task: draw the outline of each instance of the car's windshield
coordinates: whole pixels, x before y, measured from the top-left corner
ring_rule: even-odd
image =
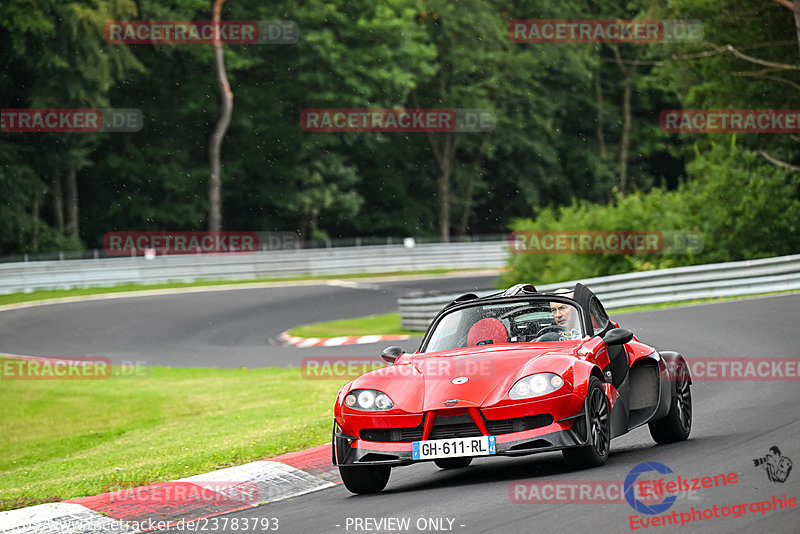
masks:
[[[430,352],[470,346],[491,345],[510,343],[560,341],[579,339],[584,335],[577,306],[565,301],[552,301],[546,298],[537,298],[524,301],[515,301],[503,303],[485,303],[455,310],[443,316],[434,328],[422,352]]]

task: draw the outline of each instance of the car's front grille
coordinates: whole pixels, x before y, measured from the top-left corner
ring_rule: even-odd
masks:
[[[469,423],[446,425],[439,426],[434,425],[429,439],[444,439],[470,437],[481,436],[482,434],[477,425],[472,421]]]
[[[477,426],[468,416],[444,417],[439,416],[435,421],[429,439],[446,439],[481,436],[481,433]],[[553,423],[553,417],[549,414],[540,414],[538,415],[493,421],[489,420],[484,420],[487,429],[491,435],[500,435],[543,427]],[[421,440],[423,435],[423,424],[416,427],[388,429],[363,429],[360,433],[360,438],[367,441],[390,442],[411,442]]]
[[[486,421],[487,430],[493,435],[499,435],[530,430],[547,426],[553,423],[554,420],[552,414],[538,414],[538,415],[494,421]]]
[[[414,428],[407,428],[399,429],[399,439],[391,439],[388,441],[410,442],[422,440],[423,432],[422,426]]]

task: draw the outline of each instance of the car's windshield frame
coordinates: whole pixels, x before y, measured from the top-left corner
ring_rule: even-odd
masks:
[[[551,303],[556,302],[566,304],[574,307],[580,332],[578,337],[581,338],[591,334],[592,330],[586,323],[583,309],[577,301],[571,298],[560,295],[541,293],[534,295],[523,295],[512,297],[482,298],[474,299],[448,307],[439,313],[429,327],[420,345],[419,352],[423,353],[462,348],[456,346],[445,349],[441,348],[429,349],[434,334],[443,322],[454,313],[462,312],[469,309],[478,307],[486,309],[487,306],[500,305],[505,307],[517,303],[523,304],[530,303],[540,303],[549,309]],[[540,343],[532,340],[520,341],[508,341],[513,344],[524,343]]]

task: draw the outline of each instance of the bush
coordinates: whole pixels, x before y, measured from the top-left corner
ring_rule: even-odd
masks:
[[[673,191],[657,187],[646,193],[637,192],[620,198],[612,205],[600,205],[574,201],[571,206],[542,209],[537,218],[516,220],[512,226],[513,231],[544,230],[644,230],[701,234],[704,246],[698,252],[679,254],[511,254],[509,269],[499,282],[504,287],[523,282],[540,284],[685,265],[741,260],[797,253],[800,249],[800,176],[770,163],[754,153],[737,148],[734,135],[728,144],[715,144],[703,155],[695,148],[696,158],[686,167],[690,178]]]

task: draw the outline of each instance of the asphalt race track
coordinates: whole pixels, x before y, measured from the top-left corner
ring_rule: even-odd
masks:
[[[800,498],[800,472],[792,472],[784,483],[771,482],[762,467],[755,467],[752,459],[764,456],[770,447],[778,445],[784,457],[800,462],[800,384],[796,381],[742,381],[738,382],[696,381],[693,387],[694,423],[689,441],[657,447],[644,426],[612,441],[612,453],[606,465],[592,470],[570,471],[557,452],[518,458],[477,459],[469,468],[445,472],[428,463],[394,469],[386,490],[378,495],[354,496],[341,486],[223,516],[227,518],[278,518],[281,532],[300,533],[334,532],[451,532],[478,533],[495,532],[566,533],[673,532],[684,530],[707,533],[736,532],[800,533],[799,509],[758,512],[747,511],[744,515],[705,519],[684,525],[631,529],[630,516],[651,517],[636,513],[626,502],[603,504],[565,503],[513,503],[508,490],[517,481],[557,482],[606,480],[623,481],[634,466],[644,462],[661,462],[685,479],[737,472],[737,484],[684,493],[668,512],[692,514],[692,507],[697,510],[730,507],[784,496]],[[774,356],[800,358],[794,335],[800,313],[800,295],[785,296],[661,310],[614,317],[644,339],[660,347],[681,351],[687,358],[715,356]],[[367,519],[409,518],[408,530],[374,528],[377,523],[366,523]],[[441,521],[452,530],[430,529],[429,519]],[[242,530],[227,528],[219,531],[233,534]],[[382,525],[397,527],[397,522]]]
[[[571,471],[556,452],[517,458],[480,458],[466,469],[443,471],[428,463],[394,469],[386,491],[374,496],[352,496],[342,485],[221,517],[226,518],[278,518],[279,532],[300,533],[335,532],[531,532],[678,532],[679,525],[632,529],[630,518],[655,517],[637,513],[626,502],[598,503],[554,502],[511,502],[516,482],[621,481],[641,462],[661,462],[684,479],[737,472],[737,484],[683,493],[668,512],[689,513],[693,510],[729,507],[783,497],[800,499],[800,467],[795,466],[785,482],[770,482],[764,469],[753,464],[774,445],[796,465],[800,458],[800,381],[695,381],[693,386],[694,422],[689,441],[656,447],[645,427],[614,440],[608,464],[591,470]],[[153,364],[188,366],[283,366],[295,364],[304,356],[328,354],[375,355],[381,349],[377,344],[321,349],[297,349],[268,344],[275,335],[297,324],[392,311],[397,297],[408,288],[462,290],[491,287],[491,278],[449,278],[436,280],[340,286],[321,285],[132,298],[28,308],[0,313],[0,352],[34,355],[106,355],[115,360],[144,360]],[[611,316],[646,342],[661,349],[678,351],[689,359],[703,357],[779,357],[800,359],[800,348],[795,338],[800,314],[800,294],[788,295]],[[749,507],[745,515],[695,520],[682,527],[693,532],[800,532],[800,503],[794,509],[760,512]],[[391,518],[409,521],[409,529],[398,529],[398,523],[374,523]],[[228,527],[217,532],[240,533],[246,530]]]
[[[131,362],[182,367],[257,367],[298,365],[300,352],[280,346],[274,339],[281,333],[298,325],[396,311],[398,297],[415,290],[457,292],[492,288],[495,276],[452,276],[391,282],[361,282],[356,280],[285,287],[182,293],[154,296],[141,296],[46,305],[0,312],[0,352],[32,356],[106,356],[114,363]],[[326,354],[366,354],[362,348],[356,353],[351,346],[322,349],[303,349],[303,356]],[[407,350],[417,349],[417,341],[396,342]],[[378,355],[380,351],[370,344],[368,354]]]

